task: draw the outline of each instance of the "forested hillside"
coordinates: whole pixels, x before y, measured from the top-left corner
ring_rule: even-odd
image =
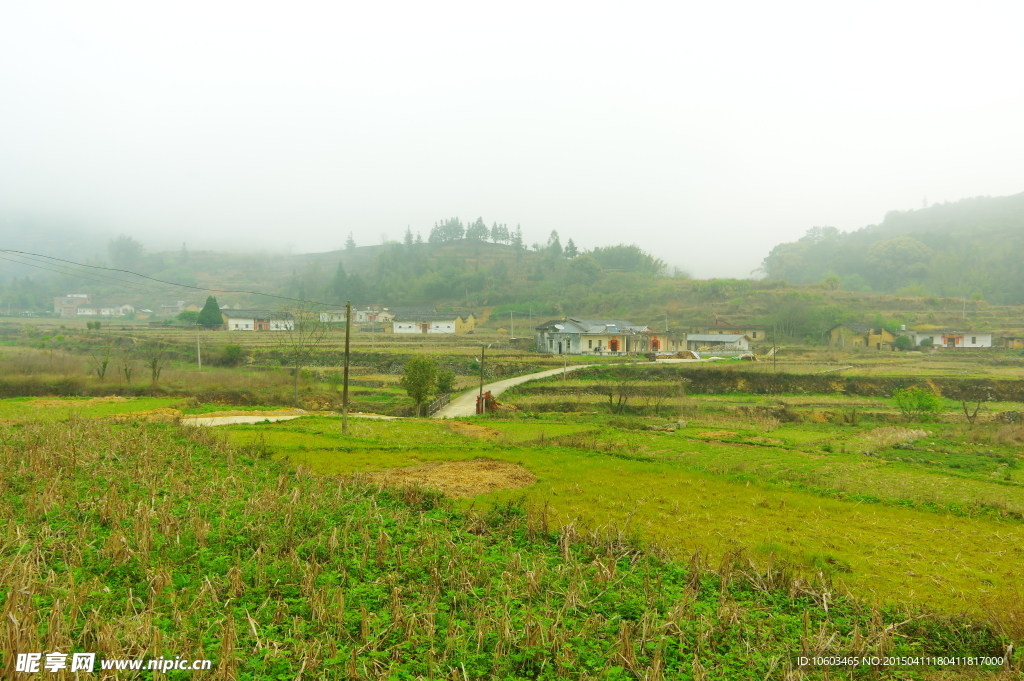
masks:
[[[973,297],[995,303],[1024,304],[1024,288],[1021,277],[1024,272],[1024,193],[1003,197],[981,197],[941,204],[918,210],[889,212],[881,223],[850,232],[843,232],[831,227],[813,227],[797,242],[778,244],[765,259],[762,267],[768,277],[798,284],[820,282],[836,276],[843,289],[859,291],[898,292],[911,295],[931,295],[947,297]]]

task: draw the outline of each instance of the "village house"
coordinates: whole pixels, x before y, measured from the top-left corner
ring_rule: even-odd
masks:
[[[739,333],[734,334],[714,333],[707,334],[688,334],[686,339],[687,349],[691,350],[725,351],[746,351],[750,349],[749,340],[745,334]]]
[[[1000,338],[1000,346],[1008,349],[1024,349],[1024,336],[1005,335]]]
[[[78,314],[77,307],[91,304],[91,298],[90,294],[68,294],[54,298],[54,313],[64,318],[75,318]]]
[[[992,347],[993,334],[989,332],[963,331],[944,329],[920,331],[906,330],[900,331],[900,335],[904,335],[910,337],[915,346],[920,346],[923,340],[930,339],[933,347],[954,348],[983,348]]]
[[[838,325],[828,331],[829,343],[832,347],[847,348],[860,348],[880,350],[893,350],[896,336],[886,329],[873,327],[869,324],[852,322]]]
[[[730,335],[742,334],[751,342],[764,342],[767,338],[767,327],[749,324],[729,324],[722,320],[716,320],[714,326],[698,327],[693,327],[692,332],[696,334],[707,335],[721,334]]]
[[[294,329],[294,318],[291,314],[274,312],[264,309],[245,310],[239,309],[237,310],[222,310],[221,314],[224,321],[224,328],[230,331],[282,331]]]
[[[392,320],[392,332],[398,334],[461,334],[470,333],[475,330],[476,318],[475,313],[436,313],[432,312],[407,315],[395,315]]]
[[[626,320],[611,320],[566,318],[559,320],[551,320],[536,327],[535,345],[538,352],[557,354],[579,354],[616,355],[662,351],[665,347],[666,339],[668,334],[655,332],[645,325],[638,325]]]
[[[109,317],[122,316],[121,306],[105,305],[81,305],[76,308],[76,316],[81,317]]]
[[[201,311],[202,307],[197,304],[184,301],[178,301],[175,303],[161,305],[161,314],[168,316],[175,316],[185,311]]]
[[[352,324],[362,324],[389,323],[393,321],[395,315],[386,308],[369,308],[365,309],[352,309]],[[320,321],[323,323],[344,323],[346,316],[346,309],[332,310],[320,313]]]

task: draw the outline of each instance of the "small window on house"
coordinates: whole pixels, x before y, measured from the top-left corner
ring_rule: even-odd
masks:
[[[971,344],[977,344],[977,338],[975,337],[971,337]]]
[[[593,347],[593,341],[592,339],[588,339],[588,349],[592,349]]]
[[[549,339],[549,348],[553,348],[553,339]]]

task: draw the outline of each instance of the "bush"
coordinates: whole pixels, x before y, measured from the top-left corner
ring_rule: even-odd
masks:
[[[225,345],[222,349],[215,362],[220,366],[234,367],[240,365],[246,359],[246,351],[239,345]]]
[[[924,420],[929,414],[940,411],[942,405],[941,397],[930,391],[915,386],[907,389],[894,389],[893,394],[897,406],[907,421],[918,420]]]
[[[934,343],[933,338],[927,337],[922,340],[919,345],[921,347],[932,347]]]
[[[913,342],[911,338],[907,336],[898,336],[895,340],[894,344],[897,349],[902,350],[910,350],[913,346]]]
[[[445,370],[438,373],[436,380],[436,385],[438,393],[449,393],[454,390],[455,382],[455,376],[454,372]]]

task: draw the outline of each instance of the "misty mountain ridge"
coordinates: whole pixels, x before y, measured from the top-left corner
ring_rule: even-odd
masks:
[[[813,227],[798,241],[776,245],[763,261],[762,269],[768,278],[802,285],[827,280],[847,290],[872,291],[920,296],[961,297],[982,298],[992,303],[1024,304],[1024,289],[1021,278],[1024,273],[1024,192],[1010,196],[969,198],[910,211],[892,211],[879,223],[846,233],[831,227]]]

